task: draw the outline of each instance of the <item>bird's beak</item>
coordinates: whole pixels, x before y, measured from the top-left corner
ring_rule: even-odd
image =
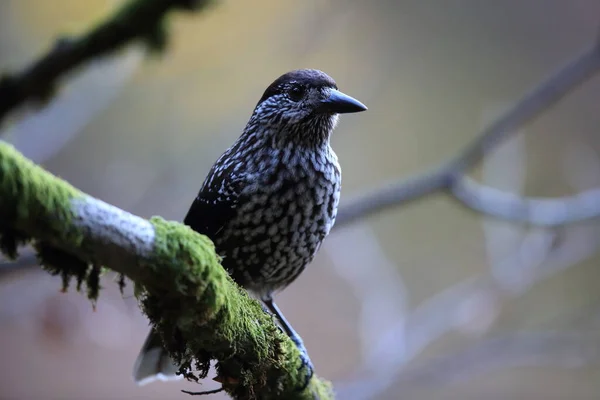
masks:
[[[335,89],[330,89],[330,96],[324,100],[322,100],[317,108],[317,112],[322,113],[339,113],[337,114],[359,112],[367,110],[367,107],[359,101]]]

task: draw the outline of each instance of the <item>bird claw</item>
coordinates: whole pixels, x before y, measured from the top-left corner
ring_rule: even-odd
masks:
[[[298,369],[299,372],[305,371],[305,378],[303,384],[296,390],[300,392],[304,391],[308,386],[314,374],[314,367],[302,340],[298,333],[294,330],[284,317],[283,315],[270,297],[268,297],[263,299],[263,309],[269,313],[271,313],[280,321],[280,328],[292,341],[300,352],[301,363]]]
[[[314,374],[314,366],[302,341],[298,336],[296,336],[291,338],[296,345],[300,353],[301,364],[299,368],[300,372],[303,368],[305,372],[305,376],[303,384],[299,387],[297,391],[301,392],[308,386]]]
[[[301,350],[300,357],[302,362],[299,371],[304,369],[305,373],[303,384],[299,387],[297,391],[301,392],[307,388],[314,374],[314,367],[307,353]]]

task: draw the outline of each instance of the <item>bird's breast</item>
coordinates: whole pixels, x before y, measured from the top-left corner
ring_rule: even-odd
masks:
[[[269,166],[255,176],[256,182],[248,188],[247,200],[238,208],[236,217],[224,233],[220,247],[228,249],[225,254],[238,271],[233,271],[246,287],[261,286],[271,291],[285,286],[293,280],[312,259],[334,223],[340,196],[341,174],[337,159],[332,151],[333,157],[327,154],[302,157],[295,155]]]
[[[250,223],[258,227],[261,232],[264,225],[267,229],[266,233],[273,239],[283,241],[293,246],[295,242],[304,240],[319,241],[329,232],[336,216],[341,184],[341,175],[337,164],[326,159],[319,160],[309,159],[291,161],[285,160],[259,176],[257,184],[252,188],[249,197],[250,201],[239,209],[240,218],[246,220],[252,216]]]

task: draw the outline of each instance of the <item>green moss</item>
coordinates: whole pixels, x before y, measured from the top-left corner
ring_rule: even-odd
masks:
[[[195,376],[190,373],[192,366],[192,357],[187,348],[187,341],[181,336],[180,325],[187,326],[188,322],[183,319],[189,308],[196,309],[198,320],[209,319],[226,301],[212,286],[219,285],[224,277],[219,274],[220,265],[212,244],[207,238],[200,236],[184,225],[154,217],[151,221],[155,229],[155,247],[151,259],[143,261],[153,279],[144,285],[146,290],[140,293],[139,286],[135,289],[141,297],[144,310],[159,332],[163,333],[163,340],[175,359],[186,367],[183,371],[189,379]],[[199,376],[203,377],[208,370],[209,359],[201,360]]]
[[[18,248],[23,245],[27,244],[30,240],[29,236],[23,233],[4,225],[0,222],[0,251],[8,258],[12,260],[16,259],[18,254]]]
[[[71,207],[71,203],[74,199],[83,197],[83,194],[64,181],[57,178],[24,157],[10,145],[0,141],[0,186],[2,193],[0,200],[0,213],[2,226],[11,227],[25,226],[30,227],[39,232],[43,231],[47,235],[55,236],[58,240],[79,245],[82,238],[79,232],[72,226],[71,222],[74,217]]]
[[[89,264],[70,254],[56,248],[43,241],[37,241],[34,246],[37,252],[38,259],[43,268],[52,275],[57,275],[61,276],[63,284],[63,291],[67,290],[72,279],[76,281],[78,291],[81,290],[82,283],[87,279]]]
[[[49,243],[36,240],[36,232],[52,238],[58,243],[68,244],[69,249],[80,247],[83,237],[73,223],[72,200],[84,197],[82,193],[64,181],[52,175],[24,157],[10,145],[0,141],[0,212],[0,248],[5,255],[15,258],[17,251],[17,246],[32,242],[37,251],[38,258],[42,266],[53,275],[60,275],[63,280],[63,289],[66,290],[70,281],[75,279],[79,291],[83,282],[88,283],[88,294],[93,301],[97,298],[99,287],[99,269],[90,267],[88,263],[55,247]]]
[[[311,385],[309,386],[309,390],[314,394],[312,398],[321,399],[334,399],[335,396],[333,386],[331,382],[315,377],[312,381]]]
[[[155,254],[147,264],[158,280],[146,286],[146,291],[142,298],[142,305],[158,332],[162,332],[163,343],[175,360],[183,366],[180,372],[189,379],[196,380],[206,376],[211,358],[217,360],[218,379],[224,383],[225,390],[235,398],[253,398],[253,392],[265,399],[276,398],[302,399],[313,398],[312,392],[324,394],[321,398],[330,398],[328,384],[314,379],[308,389],[302,392],[296,392],[292,389],[302,387],[306,371],[301,371],[300,355],[293,343],[277,328],[272,317],[263,311],[261,305],[236,284],[221,266],[211,241],[181,224],[155,217],[151,219],[155,229]]]
[[[154,249],[151,255],[138,258],[136,268],[136,292],[141,298],[143,308],[161,336],[166,347],[177,362],[182,365],[180,372],[190,379],[204,378],[208,372],[210,360],[217,360],[218,378],[228,393],[238,399],[296,399],[329,398],[330,388],[327,383],[313,378],[308,389],[299,392],[294,389],[302,386],[306,371],[302,371],[298,350],[275,324],[272,317],[263,311],[261,305],[235,284],[221,265],[213,244],[207,237],[199,235],[184,225],[155,217],[150,219],[155,231]],[[84,260],[58,249],[77,249],[77,254],[85,253],[82,234],[75,223],[71,203],[84,195],[65,182],[36,166],[8,145],[0,142],[0,247],[12,255],[19,244],[30,239],[38,251],[38,255],[48,272],[62,276],[65,289],[73,279],[77,282],[78,289],[85,283],[88,289],[88,296],[95,300],[100,289],[99,280],[102,269],[91,259]],[[47,238],[43,242],[36,238]]]

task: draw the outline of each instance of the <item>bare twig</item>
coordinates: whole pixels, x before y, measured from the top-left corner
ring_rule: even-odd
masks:
[[[165,46],[167,34],[163,19],[167,13],[175,9],[188,10],[199,10],[210,4],[211,0],[130,0],[106,20],[81,37],[58,40],[54,47],[36,61],[22,71],[13,75],[7,74],[0,79],[0,124],[9,112],[29,101],[45,100],[50,97],[59,79],[74,69],[93,59],[115,51],[136,40],[142,40],[155,50],[161,50]]]
[[[372,191],[347,203],[340,208],[335,226],[339,227],[356,220],[437,192],[449,192],[464,204],[488,215],[531,223],[541,223],[547,225],[562,224],[600,216],[600,198],[598,191],[586,194],[585,199],[586,211],[568,210],[555,217],[549,217],[548,209],[536,210],[541,205],[547,207],[547,201],[553,202],[550,211],[555,211],[559,206],[560,199],[546,201],[541,199],[516,201],[509,199],[510,195],[494,191],[494,195],[500,195],[500,199],[495,199],[493,204],[482,204],[483,199],[488,203],[490,191],[477,191],[473,183],[464,180],[463,175],[496,145],[522,125],[528,122],[557,102],[576,87],[590,78],[600,70],[600,40],[590,48],[537,86],[487,128],[456,157],[428,173],[398,182],[392,183],[381,189]],[[567,207],[580,206],[582,199],[575,202],[570,199]],[[497,210],[495,206],[505,207]]]

